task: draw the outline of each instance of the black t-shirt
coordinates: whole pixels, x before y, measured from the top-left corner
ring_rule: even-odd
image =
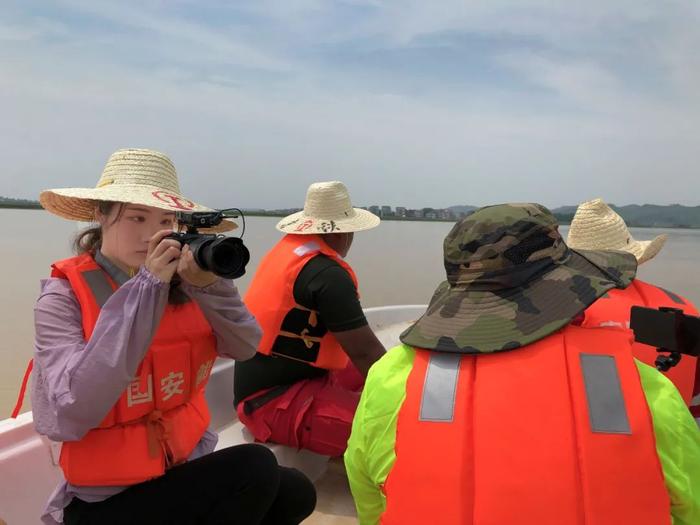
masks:
[[[328,330],[339,332],[358,328],[367,325],[367,321],[362,310],[354,283],[347,271],[334,260],[323,255],[318,255],[310,260],[299,273],[295,282],[293,291],[295,300],[299,305],[319,313],[315,334],[321,335]],[[299,381],[324,375],[326,371],[302,362],[282,357],[262,355],[258,353],[250,360],[235,363],[234,400],[236,405],[242,400],[258,391],[276,386],[290,385]],[[300,315],[298,328],[287,325],[289,332],[299,333],[305,326],[309,315]],[[293,317],[284,322],[293,324],[298,323]]]

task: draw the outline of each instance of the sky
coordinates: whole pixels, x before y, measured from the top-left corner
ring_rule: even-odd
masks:
[[[700,205],[700,3],[694,1],[600,0],[434,0],[259,0],[244,2],[204,0],[68,0],[64,1],[4,0],[0,20],[0,195],[35,199],[43,188],[94,186],[110,153],[121,147],[147,147],[164,152],[173,159],[186,197],[211,207],[278,208],[302,207],[307,184],[324,180],[343,180],[349,188],[354,204],[418,207],[534,201],[550,206],[571,205],[597,196],[617,204],[643,203]]]

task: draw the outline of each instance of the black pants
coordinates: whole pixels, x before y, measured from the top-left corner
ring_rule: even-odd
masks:
[[[296,525],[313,512],[316,502],[315,488],[308,478],[297,470],[279,466],[271,451],[261,445],[247,444],[221,450],[168,470],[162,477],[135,485],[101,502],[89,504],[75,497],[64,512],[64,524],[69,525],[108,525],[112,524],[131,525]]]

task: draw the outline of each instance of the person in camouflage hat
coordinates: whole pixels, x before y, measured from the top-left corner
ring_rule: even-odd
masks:
[[[658,371],[632,358],[630,333],[616,328],[587,328],[579,326],[583,311],[609,290],[628,287],[636,272],[636,258],[623,252],[573,250],[562,241],[554,215],[539,204],[505,204],[478,209],[455,225],[443,242],[447,280],[438,287],[424,315],[400,336],[403,343],[391,349],[370,369],[355,417],[345,457],[346,470],[361,524],[401,525],[433,522],[441,525],[590,523],[652,525],[690,525],[700,523],[700,432],[677,390]]]
[[[556,219],[547,208],[538,204],[505,204],[481,208],[457,223],[444,240],[444,261],[447,278],[435,292],[425,315],[401,336],[402,342],[416,347],[450,352],[475,353],[505,351],[532,343],[558,330],[611,288],[626,288],[635,276],[637,264],[634,257],[622,252],[570,250],[559,233]]]

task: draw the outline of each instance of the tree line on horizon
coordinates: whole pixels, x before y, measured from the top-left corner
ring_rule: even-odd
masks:
[[[685,228],[700,228],[700,206],[685,206],[677,204],[667,205],[657,205],[653,204],[616,206],[610,203],[611,208],[621,215],[628,225],[634,227],[662,227]],[[29,199],[15,198],[0,196],[0,207],[7,208],[22,208],[33,209],[41,207],[38,201]],[[576,206],[561,206],[551,210],[562,224],[570,223],[576,210]],[[478,208],[476,206],[460,205],[444,208],[457,216],[463,215]],[[246,211],[250,214],[271,215],[284,214],[287,210],[267,210],[258,209]],[[435,208],[424,208],[432,210],[438,210]]]

